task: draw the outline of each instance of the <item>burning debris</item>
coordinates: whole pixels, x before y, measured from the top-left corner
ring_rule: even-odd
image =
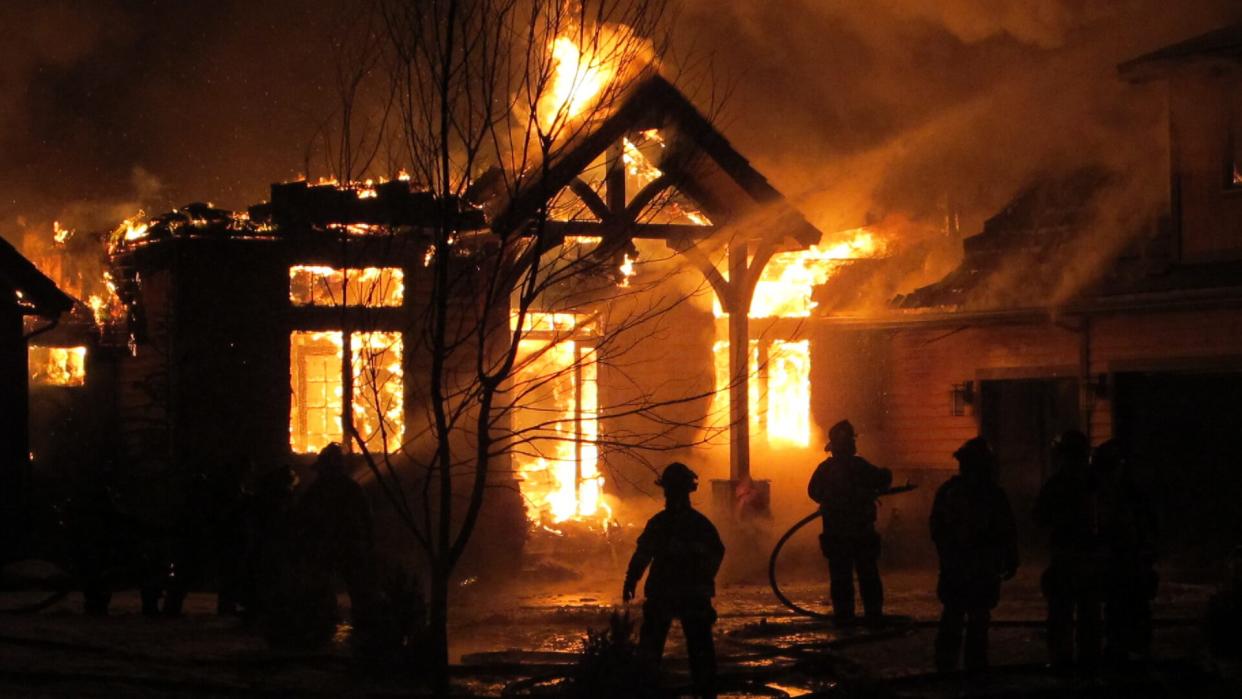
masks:
[[[29,349],[29,376],[31,385],[73,387],[85,385],[86,377],[86,362],[87,348],[83,346],[73,347],[50,347],[31,345]]]

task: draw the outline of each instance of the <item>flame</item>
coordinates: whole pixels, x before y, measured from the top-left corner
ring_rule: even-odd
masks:
[[[86,377],[86,360],[87,348],[83,346],[71,347],[48,347],[31,345],[28,351],[29,379],[32,384],[51,386],[84,386]]]
[[[825,248],[815,244],[805,250],[778,253],[772,256],[756,285],[748,315],[752,318],[786,318],[809,317],[817,304],[812,299],[814,287],[826,283],[845,260],[876,257],[887,250],[885,242],[869,229],[861,228],[845,232],[846,238]],[[717,301],[714,310],[716,317],[727,317]]]
[[[598,382],[594,349],[574,339],[565,339],[561,331],[589,328],[592,324],[573,314],[532,312],[525,316],[522,327],[543,330],[519,342],[519,368],[514,379],[518,392],[524,394],[514,414],[514,428],[525,441],[517,446],[513,454],[529,522],[553,533],[561,533],[555,526],[570,520],[609,528],[613,512],[604,499],[604,478],[599,469]]]
[[[59,246],[64,246],[73,235],[74,231],[71,229],[61,227],[59,221],[53,221],[53,241]]]
[[[552,73],[548,91],[539,101],[539,123],[546,129],[575,120],[581,116],[614,77],[616,69],[599,56],[599,51],[593,51],[585,55],[574,39],[561,35],[551,42]]]
[[[375,267],[339,269],[320,265],[294,265],[289,268],[290,286],[290,302],[296,306],[335,306],[344,303],[350,306],[377,307],[401,307],[404,301],[404,270],[394,267]]]
[[[619,268],[622,278],[620,285],[622,287],[629,287],[631,278],[635,275],[635,269],[634,260],[628,254],[624,254],[622,263]]]
[[[147,237],[149,230],[149,222],[144,221],[145,216],[145,212],[140,210],[132,217],[124,220],[118,229],[121,233],[124,241],[129,242],[137,241]]]
[[[331,442],[343,442],[342,413],[344,390],[343,376],[344,336],[341,331],[295,331],[290,334],[292,396],[290,418],[290,447],[296,453],[315,453]],[[351,332],[351,354],[350,369],[353,380],[353,395],[350,408],[353,423],[369,449],[393,451],[399,449],[404,437],[402,337],[398,332]]]
[[[750,431],[764,435],[771,446],[807,447],[810,442],[810,340],[776,339],[762,341],[751,339],[749,349],[748,374]],[[797,318],[810,316],[816,305],[812,297],[814,287],[827,282],[845,260],[872,257],[885,253],[885,243],[871,230],[862,228],[846,231],[838,242],[824,247],[815,245],[806,250],[780,253],[773,256],[764,269],[756,286],[748,316],[752,318]],[[730,377],[727,329],[718,324],[714,355],[716,370],[716,392],[712,411],[719,426],[727,425]],[[726,316],[717,302],[714,313],[718,318]]]

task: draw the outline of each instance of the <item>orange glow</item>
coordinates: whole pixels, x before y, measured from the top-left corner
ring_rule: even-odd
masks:
[[[401,307],[404,299],[404,274],[401,268],[353,268],[339,269],[326,266],[294,265],[289,269],[290,283],[290,302],[297,306],[335,306],[342,305],[372,307]]]
[[[343,338],[341,331],[319,332],[306,332],[296,331],[291,334],[291,380],[292,394],[290,424],[290,447],[296,453],[315,453],[332,442],[342,442],[342,401],[344,389],[342,379]]]
[[[73,347],[46,347],[33,345],[28,348],[29,380],[32,385],[75,387],[84,385],[86,376],[86,360],[87,348],[83,346]]]
[[[809,445],[810,433],[809,415],[810,411],[810,353],[809,340],[793,341],[774,340],[769,349],[767,367],[767,408],[766,421],[769,444],[805,447]]]
[[[147,237],[149,230],[149,223],[143,220],[146,212],[140,211],[132,217],[123,221],[118,230],[124,241],[129,242],[140,240]]]
[[[295,453],[315,453],[331,442],[343,442],[343,369],[344,337],[341,331],[294,331],[290,337],[291,382],[290,447]],[[379,332],[357,332],[351,334],[351,372],[353,380],[353,397],[351,404],[353,423],[369,449],[395,451],[400,447],[404,436],[402,342],[401,333]]]
[[[884,252],[883,243],[871,232],[864,228],[848,232],[849,238],[825,247],[814,245],[807,250],[779,253],[773,256],[765,268],[756,286],[749,313],[751,318],[790,317],[809,317],[816,304],[812,299],[813,287],[824,284],[832,276],[845,260],[874,257]]]
[[[772,339],[761,344],[751,339],[748,373],[750,432],[765,435],[769,445],[804,447],[810,444],[810,340]],[[814,288],[828,281],[845,260],[872,257],[884,253],[884,242],[868,229],[854,229],[843,234],[837,243],[823,247],[813,246],[806,250],[779,253],[773,256],[764,269],[756,286],[748,316],[752,318],[792,318],[809,317],[816,305],[812,297]],[[715,348],[716,390],[713,412],[725,418],[721,425],[727,424],[730,379],[727,329],[718,324]],[[717,299],[714,310],[718,319],[725,316]]]
[[[547,129],[578,119],[603,91],[616,72],[601,55],[599,50],[589,51],[585,54],[573,39],[561,35],[551,42],[552,73],[547,93],[541,96],[538,109],[540,126]]]
[[[358,332],[351,335],[353,386],[352,412],[355,426],[369,450],[393,453],[399,449],[404,438],[403,353],[402,334],[395,332]]]
[[[608,528],[613,512],[604,500],[603,488],[604,478],[599,469],[598,385],[596,360],[593,348],[575,340],[562,339],[554,335],[521,339],[514,385],[518,398],[512,421],[519,443],[514,447],[513,456],[529,521],[534,525],[558,534],[556,526],[568,521],[577,521]],[[531,313],[527,318],[530,327],[565,328],[573,314]]]
[[[769,445],[807,447],[810,439],[810,340],[793,341],[775,340],[763,342],[751,339],[748,366],[748,399],[749,429],[751,433],[764,435]],[[728,405],[730,384],[728,342],[721,339],[713,344],[716,392],[713,399],[712,413],[717,427],[727,426],[729,417]]]

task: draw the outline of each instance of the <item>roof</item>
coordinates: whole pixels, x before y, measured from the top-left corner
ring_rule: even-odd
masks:
[[[1242,60],[1242,22],[1215,30],[1159,49],[1119,64],[1118,69],[1123,76],[1132,79],[1144,79],[1173,63],[1194,59],[1205,59]]]
[[[492,218],[493,229],[499,231],[513,230],[529,221],[543,203],[550,200],[582,173],[598,156],[631,132],[658,127],[666,141],[676,141],[678,158],[666,157],[659,167],[674,180],[675,186],[696,202],[717,227],[763,212],[765,226],[753,226],[754,230],[775,230],[799,248],[817,243],[822,236],[729,142],[685,96],[659,74],[652,74],[639,82],[623,97],[611,114],[567,149],[545,171],[547,176],[532,181],[515,194]]]
[[[13,246],[0,237],[0,286],[20,293],[25,308],[23,315],[37,315],[49,318],[54,318],[71,309],[74,303],[73,299],[60,290],[54,282],[43,274]]]
[[[1136,254],[1143,231],[1135,231],[1118,247],[1093,239],[1099,203],[1114,182],[1105,172],[1092,168],[1084,168],[1063,176],[1046,178],[1019,193],[1006,207],[985,222],[982,232],[963,241],[964,257],[960,265],[941,280],[894,299],[893,305],[904,310],[991,311],[1052,307],[1089,296],[1132,293],[1150,284],[1152,274],[1168,268],[1168,259]]]

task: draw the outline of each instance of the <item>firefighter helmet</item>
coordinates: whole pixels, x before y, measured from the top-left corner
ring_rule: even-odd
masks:
[[[666,467],[660,477],[656,480],[656,484],[667,491],[682,492],[688,493],[697,490],[698,475],[682,462],[673,462]]]

